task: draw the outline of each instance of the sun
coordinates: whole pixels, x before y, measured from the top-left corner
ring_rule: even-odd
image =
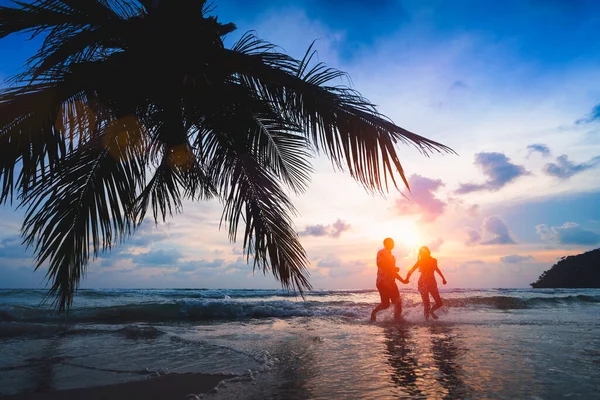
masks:
[[[393,227],[393,232],[395,232],[396,236],[394,239],[398,247],[398,245],[412,249],[422,246],[422,240],[419,229],[416,224],[414,220],[402,220],[400,221],[396,221]]]
[[[402,250],[402,252],[411,251],[424,245],[422,236],[419,228],[415,220],[407,218],[403,218],[401,219],[394,219],[373,225],[370,227],[368,235],[375,240],[380,241],[387,237],[391,237],[395,243],[396,250]]]

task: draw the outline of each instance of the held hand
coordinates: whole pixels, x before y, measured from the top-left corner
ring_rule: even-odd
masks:
[[[396,272],[399,272],[400,268],[399,267],[395,267]]]

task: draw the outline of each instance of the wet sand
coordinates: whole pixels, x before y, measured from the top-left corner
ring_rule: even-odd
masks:
[[[153,378],[113,385],[63,390],[41,393],[23,393],[12,395],[0,396],[0,400],[73,400],[77,399],[96,400],[119,400],[134,399],[157,400],[173,400],[186,399],[186,395],[205,393],[209,392],[217,386],[220,381],[232,377],[228,375],[190,374],[169,374]]]

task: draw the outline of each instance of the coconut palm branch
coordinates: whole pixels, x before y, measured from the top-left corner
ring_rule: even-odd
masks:
[[[35,249],[36,269],[48,266],[49,293],[61,311],[69,308],[90,260],[130,236],[150,212],[156,222],[182,211],[183,201],[217,199],[224,205],[221,223],[227,227],[231,242],[242,234],[245,254],[254,269],[275,275],[284,288],[302,291],[310,288],[308,260],[291,219],[296,212],[287,192],[302,193],[308,186],[312,169],[310,159],[319,153],[329,158],[335,168],[348,172],[369,192],[384,193],[408,184],[396,148],[398,143],[412,144],[424,154],[453,151],[446,146],[403,129],[376,110],[375,106],[353,89],[342,85],[345,73],[315,62],[312,45],[302,60],[292,58],[250,32],[228,49],[222,39],[236,28],[232,23],[221,24],[202,0],[145,0],[137,2],[121,0],[40,0],[0,7],[0,37],[26,32],[44,39],[37,53],[27,61],[27,71],[12,78],[10,87],[0,91],[0,204],[16,201],[27,210],[23,226],[23,242]]]

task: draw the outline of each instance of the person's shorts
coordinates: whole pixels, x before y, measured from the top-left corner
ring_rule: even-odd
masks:
[[[381,303],[384,307],[388,307],[390,303],[394,303],[400,298],[399,292],[397,286],[395,282],[391,283],[392,284],[387,284],[379,283],[376,285],[380,295]]]

